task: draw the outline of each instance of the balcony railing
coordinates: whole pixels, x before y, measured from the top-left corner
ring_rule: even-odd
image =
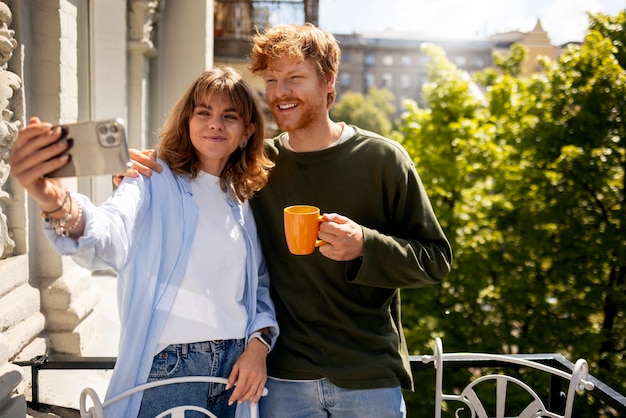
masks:
[[[31,368],[32,392],[30,407],[35,410],[40,410],[39,393],[41,389],[39,385],[39,372],[47,370],[106,370],[114,368],[116,357],[83,357],[60,355],[41,355],[29,361],[14,362],[19,366]],[[594,384],[594,389],[582,396],[591,396],[599,400],[605,405],[613,409],[621,416],[626,417],[626,397],[605,384],[591,375],[588,380]],[[521,354],[514,357],[539,362],[566,371],[572,371],[574,365],[562,355],[556,354]],[[445,369],[496,368],[503,366],[496,361],[490,360],[462,359],[455,359],[445,361]],[[558,404],[561,400],[561,388],[564,382],[558,377],[552,377],[548,391],[548,404]],[[432,370],[434,366],[432,362],[424,364],[422,360],[423,356],[411,356],[411,369],[416,380],[428,370]],[[573,410],[576,412],[576,403]]]
[[[596,398],[604,405],[613,409],[622,417],[626,417],[626,397],[593,376],[589,375],[587,380],[593,384],[594,388],[581,396],[590,396]],[[443,363],[446,370],[489,369],[497,369],[505,366],[511,368],[510,364],[505,364],[495,360],[480,360],[469,358],[460,358],[448,359]],[[509,355],[517,358],[537,362],[564,371],[571,373],[575,365],[562,355],[553,353],[547,354],[525,354]],[[547,406],[550,408],[560,405],[554,409],[560,409],[563,399],[563,388],[567,388],[568,382],[558,376],[552,375],[547,390]],[[427,370],[433,369],[435,363],[431,362],[423,363],[424,356],[410,356],[411,367],[413,375],[416,379]],[[574,416],[576,416],[576,403],[574,403]]]

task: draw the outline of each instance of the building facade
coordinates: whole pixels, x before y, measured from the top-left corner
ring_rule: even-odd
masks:
[[[43,234],[42,221],[37,208],[13,179],[7,162],[19,128],[33,115],[52,123],[67,123],[81,120],[120,117],[127,121],[129,146],[143,149],[156,143],[154,135],[170,108],[191,81],[204,69],[213,65],[213,0],[1,0],[0,5],[0,107],[2,114],[0,127],[0,417],[24,417],[26,413],[25,392],[29,375],[11,362],[48,353],[82,354],[98,342],[99,325],[90,319],[100,296],[91,286],[91,274],[52,250]],[[66,179],[67,188],[89,194],[96,203],[104,200],[112,190],[111,176],[99,178]]]
[[[471,39],[433,38],[417,33],[404,33],[391,30],[387,31],[358,34],[335,34],[341,47],[342,57],[337,85],[338,101],[345,92],[355,92],[366,94],[371,86],[388,89],[393,93],[396,110],[401,111],[403,103],[407,98],[421,103],[421,93],[423,84],[428,81],[427,66],[429,58],[420,48],[425,42],[443,47],[447,58],[461,70],[471,73],[493,66],[493,53],[506,54],[514,43],[519,42],[528,48],[528,56],[521,65],[521,76],[527,76],[539,71],[538,56],[545,56],[554,60],[558,51],[551,43],[547,34],[539,22],[531,32],[511,32],[494,35],[488,38],[479,38]]]
[[[523,32],[515,31],[496,34],[491,36],[490,39],[493,44],[493,49],[495,53],[505,54],[509,52],[511,46],[515,43],[522,43],[527,49],[528,53],[525,59],[520,66],[520,76],[526,77],[541,70],[538,59],[541,55],[550,59],[555,59],[563,48],[556,47],[552,45],[547,33],[543,28],[539,20],[533,30],[527,33]]]
[[[492,43],[487,39],[465,40],[450,40],[434,39],[409,33],[400,33],[391,31],[366,34],[335,35],[341,47],[342,57],[339,77],[336,85],[339,100],[344,92],[358,92],[364,94],[373,86],[390,90],[394,96],[396,109],[400,110],[405,99],[420,101],[423,84],[427,81],[427,65],[429,58],[420,48],[425,42],[440,45],[446,52],[447,57],[460,68],[471,73],[492,65]]]

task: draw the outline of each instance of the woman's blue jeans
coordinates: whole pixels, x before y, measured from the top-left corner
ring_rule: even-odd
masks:
[[[343,418],[406,418],[406,408],[400,387],[371,389],[347,389],[336,386],[326,379],[307,381],[282,380],[268,377],[266,384],[268,395],[260,399],[259,406],[260,418],[326,418],[330,417]]]
[[[170,345],[155,356],[150,374],[147,381],[149,382],[176,377],[191,376],[207,376],[228,377],[234,364],[244,350],[244,340],[219,340],[205,342]],[[220,417],[235,417],[236,403],[229,407],[227,402],[232,390],[225,391],[225,385],[213,383],[180,383],[152,388],[144,392],[138,417],[153,417],[170,408],[182,405],[194,405],[205,408]],[[198,412],[186,412],[186,418],[205,417],[205,415]]]

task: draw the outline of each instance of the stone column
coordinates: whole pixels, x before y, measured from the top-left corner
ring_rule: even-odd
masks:
[[[160,18],[160,11],[165,1],[151,0],[134,0],[129,3],[129,39],[128,43],[129,59],[129,108],[128,129],[129,147],[144,149],[149,146],[148,127],[148,107],[150,59],[156,56],[157,52],[151,39],[154,25]]]
[[[23,347],[35,338],[43,328],[44,322],[39,310],[39,296],[37,291],[28,285],[28,269],[27,258],[24,254],[26,245],[24,193],[14,193],[14,188],[9,178],[10,168],[7,161],[16,138],[19,124],[15,119],[14,109],[21,117],[23,109],[20,100],[16,100],[15,92],[21,90],[21,80],[17,74],[9,70],[8,66],[18,42],[14,38],[15,32],[11,29],[12,13],[6,2],[0,2],[0,188],[0,278],[0,356],[0,417],[22,417],[26,415],[26,398],[16,390],[23,377],[22,369],[8,362]],[[14,302],[21,299],[25,299],[23,304]]]
[[[149,132],[159,132],[164,118],[170,113],[173,106],[194,79],[203,71],[213,66],[213,0],[169,0],[165,2],[161,1],[160,7],[166,18],[158,22],[157,33],[153,35],[158,51],[158,55],[152,59],[150,71],[150,101],[149,105],[151,118]]]

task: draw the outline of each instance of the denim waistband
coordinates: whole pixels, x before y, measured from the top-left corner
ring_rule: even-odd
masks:
[[[227,340],[216,340],[197,342],[190,343],[186,343],[172,344],[164,348],[164,350],[179,351],[184,355],[190,351],[209,351],[218,350],[226,346],[239,343],[242,344],[244,343],[244,339],[231,339]]]

